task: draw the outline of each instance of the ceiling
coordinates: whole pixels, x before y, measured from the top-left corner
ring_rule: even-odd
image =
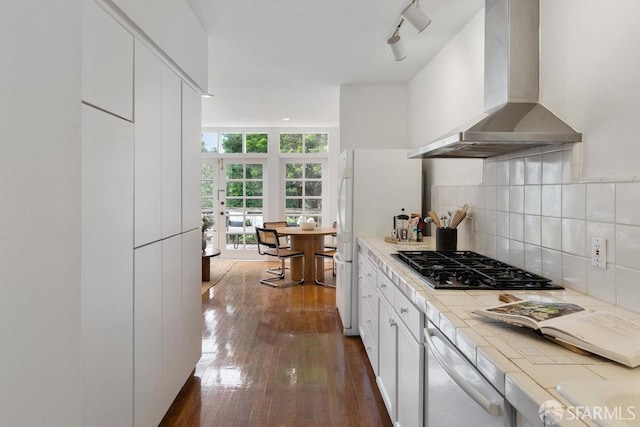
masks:
[[[421,0],[419,6],[433,21],[420,35],[406,22],[399,31],[407,51],[407,59],[398,62],[393,60],[386,43],[399,21],[399,14],[411,1],[403,0],[187,0],[209,35],[209,92],[215,96],[203,102],[203,126],[287,126],[338,126],[339,112],[339,86],[353,84],[407,84],[430,60],[483,6],[483,0]],[[291,120],[283,122],[285,116]]]

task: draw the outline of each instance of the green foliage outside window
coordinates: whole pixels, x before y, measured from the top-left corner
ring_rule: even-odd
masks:
[[[246,134],[246,153],[268,153],[268,134]]]
[[[280,153],[302,153],[303,141],[302,134],[290,134],[284,133],[280,135]]]
[[[225,133],[221,134],[222,144],[222,152],[227,153],[242,153],[242,133]]]
[[[304,144],[306,153],[326,153],[328,150],[328,134],[324,133],[317,134],[305,134]]]

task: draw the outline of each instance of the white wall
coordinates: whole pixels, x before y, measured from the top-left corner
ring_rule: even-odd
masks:
[[[31,2],[5,2],[0,18],[0,41],[4,64],[0,79],[0,274],[0,425],[80,426],[81,422],[80,339],[80,18],[80,0],[61,0],[54,2],[39,2],[36,8]]]
[[[411,147],[418,147],[428,143],[458,127],[464,123],[472,121],[483,113],[484,99],[483,85],[484,81],[484,8],[469,21],[469,22],[441,51],[428,65],[408,83],[408,106],[409,114],[408,127],[409,143]],[[422,162],[426,180],[434,185],[461,184],[476,184],[482,181],[482,161],[475,159],[427,159]]]
[[[277,128],[285,126],[290,127],[332,127],[337,128],[339,124],[339,105],[340,91],[338,86],[288,86],[276,87],[231,88],[211,88],[214,97],[203,99],[203,127],[272,127]],[[286,116],[290,121],[282,121]]]
[[[104,0],[108,3],[113,2],[151,38],[204,92],[208,92],[208,38],[204,29],[185,0]]]
[[[407,101],[407,85],[346,85],[340,87],[340,151],[346,148],[408,148],[407,129],[408,106]]]
[[[640,12],[640,3],[633,0],[618,0],[613,7],[599,0],[541,0],[541,48],[540,101],[575,128],[583,133],[583,176],[591,178],[612,177],[626,177],[640,173],[638,134],[638,118],[640,114],[640,86],[637,81],[640,70],[640,28],[637,24],[637,17]]]

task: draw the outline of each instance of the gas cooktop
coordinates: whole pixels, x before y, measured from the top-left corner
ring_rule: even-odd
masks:
[[[438,289],[483,289],[506,290],[546,290],[563,289],[563,287],[555,284],[549,279],[471,251],[400,251],[393,255],[409,266],[418,274],[432,287]]]

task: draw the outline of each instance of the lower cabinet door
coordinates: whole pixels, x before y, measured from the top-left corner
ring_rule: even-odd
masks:
[[[162,395],[162,278],[161,274],[162,262],[162,242],[156,242],[134,250],[134,400],[134,426],[138,427],[158,425],[163,418]]]
[[[183,385],[182,366],[182,249],[182,237],[178,235],[162,241],[162,334],[163,412],[168,409]]]
[[[201,262],[201,233],[199,228],[182,234],[182,335],[183,339],[182,346],[182,383],[188,378],[202,354],[202,323]]]
[[[396,421],[396,377],[397,355],[397,326],[395,314],[391,306],[384,297],[380,297],[379,328],[379,343],[378,352],[379,374],[377,378],[378,386],[387,409],[392,420]]]
[[[397,398],[396,425],[409,427],[410,426],[422,426],[424,418],[424,389],[423,385],[424,371],[424,350],[422,345],[415,340],[405,325],[399,322],[397,329],[398,333],[397,342]]]

